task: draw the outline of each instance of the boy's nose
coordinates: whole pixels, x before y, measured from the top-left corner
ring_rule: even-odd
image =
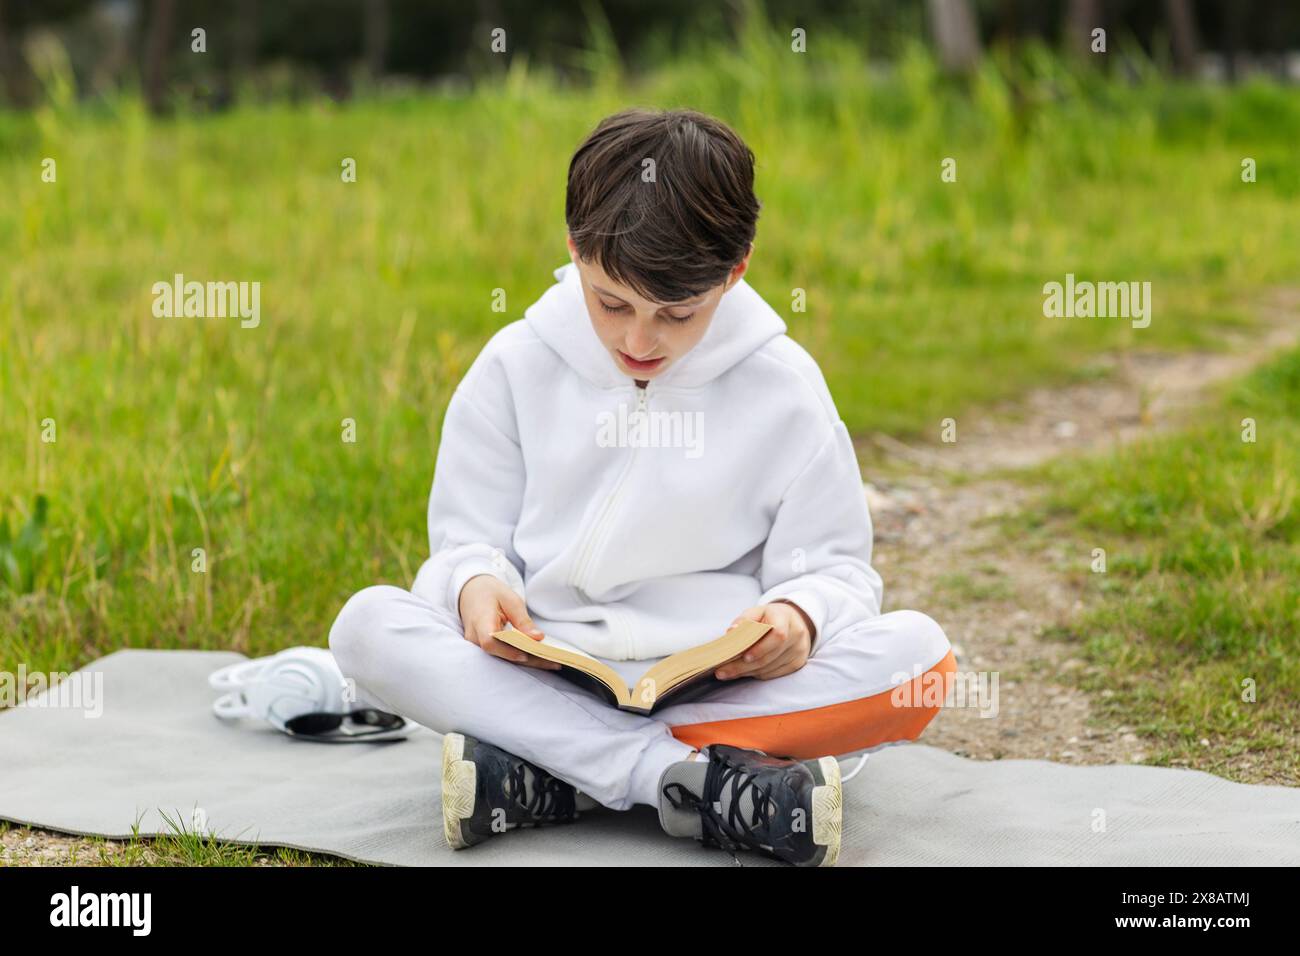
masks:
[[[646,336],[630,335],[625,341],[625,352],[634,359],[646,359],[653,356],[657,343],[653,338]]]

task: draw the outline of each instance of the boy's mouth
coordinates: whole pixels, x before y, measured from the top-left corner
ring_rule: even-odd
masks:
[[[641,361],[633,358],[624,353],[620,350],[616,350],[620,359],[627,368],[633,371],[640,372],[645,372],[650,371],[660,366],[663,362],[665,358],[661,357],[646,361]]]

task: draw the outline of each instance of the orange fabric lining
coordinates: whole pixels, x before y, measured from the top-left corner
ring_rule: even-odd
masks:
[[[899,740],[915,740],[939,711],[937,706],[896,706],[892,698],[905,684],[865,698],[796,712],[674,726],[671,731],[676,738],[698,749],[716,743],[761,750],[769,754],[804,759],[848,753]],[[941,678],[945,690],[957,668],[952,650],[934,667],[912,679],[908,700],[921,701],[926,690]]]

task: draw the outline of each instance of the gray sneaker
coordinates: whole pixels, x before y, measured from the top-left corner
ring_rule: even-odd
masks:
[[[833,866],[837,860],[841,843],[842,821],[842,793],[839,763],[834,757],[800,761],[726,745],[712,745],[707,748],[708,761],[682,761],[669,766],[659,780],[661,826],[669,835],[703,840],[703,844],[733,851],[741,849],[755,850],[798,866]]]

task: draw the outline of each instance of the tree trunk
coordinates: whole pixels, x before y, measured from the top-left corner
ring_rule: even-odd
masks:
[[[232,73],[236,86],[252,70],[255,60],[258,38],[259,12],[256,0],[236,0],[232,36]]]
[[[1092,31],[1103,26],[1100,0],[1069,0],[1064,27],[1063,45],[1067,53],[1086,59],[1092,56]]]
[[[388,0],[366,0],[364,15],[364,52],[366,69],[372,79],[377,79],[383,75],[385,68],[389,43],[390,19]]]
[[[1190,0],[1165,0],[1166,17],[1169,24],[1171,45],[1175,71],[1183,75],[1190,76],[1196,72],[1199,44],[1194,14]]]
[[[940,61],[943,67],[949,71],[967,73],[975,68],[980,58],[981,48],[976,21],[969,0],[926,0],[931,30]]]
[[[175,14],[174,0],[154,0],[152,5],[145,53],[146,59],[144,74],[145,78],[145,98],[152,112],[160,115],[167,107],[167,64],[170,45],[173,41]]]
[[[33,104],[35,91],[32,74],[21,51],[22,29],[10,30],[5,0],[0,0],[0,81],[3,85],[9,101],[15,108],[24,108]]]
[[[1243,47],[1244,27],[1244,20],[1249,11],[1240,4],[1229,4],[1224,13],[1225,19],[1224,38],[1223,42],[1226,74],[1229,82],[1236,83],[1240,77],[1240,60]]]

